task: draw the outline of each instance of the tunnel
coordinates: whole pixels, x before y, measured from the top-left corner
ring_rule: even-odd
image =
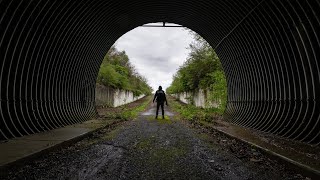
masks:
[[[85,121],[95,116],[95,84],[100,65],[104,56],[117,39],[127,32],[146,23],[161,22],[169,22],[179,24],[196,32],[209,42],[220,58],[227,80],[228,96],[224,119],[237,125],[276,135],[281,137],[314,145],[320,145],[320,75],[319,66],[320,46],[318,34],[320,30],[320,4],[318,0],[209,0],[133,0],[129,1],[119,0],[63,0],[0,0],[0,74],[1,90],[0,124],[1,128],[0,139],[3,140],[49,130]]]

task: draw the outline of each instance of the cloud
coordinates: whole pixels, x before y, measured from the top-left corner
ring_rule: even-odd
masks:
[[[117,40],[116,45],[117,49],[121,51],[125,50],[132,64],[136,67],[137,71],[147,79],[150,86],[155,90],[156,90],[160,84],[165,89],[169,86],[172,81],[172,76],[183,63],[186,59],[189,52],[187,48],[192,41],[192,37],[189,32],[189,31],[183,28],[167,28],[159,27],[155,28],[149,27],[139,27],[127,33],[121,37]]]

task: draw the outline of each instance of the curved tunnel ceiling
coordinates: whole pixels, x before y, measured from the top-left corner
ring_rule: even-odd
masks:
[[[170,0],[133,0],[129,1],[119,0],[63,0],[0,0],[0,79],[1,85],[0,138],[5,139],[39,132],[87,120],[95,115],[94,101],[96,76],[103,58],[113,43],[123,34],[140,25],[152,22],[170,22],[183,25],[195,31],[205,38],[215,49],[221,60],[226,74],[228,85],[228,101],[225,115],[226,119],[236,124],[296,140],[320,145],[320,120],[319,97],[320,93],[319,62],[320,53],[318,32],[320,32],[320,5],[318,0],[226,0],[188,0],[184,1]]]

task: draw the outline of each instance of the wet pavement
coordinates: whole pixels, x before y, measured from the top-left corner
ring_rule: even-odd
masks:
[[[242,145],[234,148],[237,153],[233,153],[225,150],[223,145],[215,144],[211,143],[211,137],[204,133],[200,130],[191,128],[188,124],[175,118],[175,113],[171,111],[169,107],[166,107],[165,118],[154,119],[156,105],[152,104],[147,111],[140,114],[135,120],[123,123],[116,127],[111,127],[103,129],[89,137],[69,147],[45,155],[27,164],[20,168],[13,169],[5,175],[0,176],[0,179],[305,179],[305,178],[292,172],[285,170],[285,166],[269,160],[263,160],[266,162],[248,160],[236,154],[242,150]],[[260,156],[259,152],[248,147],[251,150]],[[218,136],[221,142],[227,141]]]
[[[155,116],[156,114],[156,103],[152,103],[150,107],[147,111],[141,113],[142,116]],[[165,105],[164,108],[164,112],[165,116],[169,116],[170,117],[174,116],[174,112],[173,114],[169,109],[168,106]],[[158,114],[161,119],[162,111],[161,113],[161,108],[160,106]]]

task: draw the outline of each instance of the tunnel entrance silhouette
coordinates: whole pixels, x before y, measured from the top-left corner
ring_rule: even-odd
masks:
[[[320,5],[318,1],[310,0],[303,1],[257,0],[253,1],[237,0],[188,1],[166,0],[133,0],[128,2],[123,0],[83,0],[77,1],[67,0],[62,2],[50,0],[29,1],[25,0],[0,0],[0,62],[1,66],[0,79],[1,84],[0,139],[6,139],[39,132],[87,120],[95,115],[94,98],[95,81],[101,61],[106,52],[118,38],[135,27],[152,22],[169,22],[180,24],[193,30],[206,39],[216,51],[222,63],[228,83],[228,99],[225,119],[236,124],[307,143],[320,145],[320,110],[319,105],[320,85],[319,66],[320,46],[318,34],[320,30]]]

